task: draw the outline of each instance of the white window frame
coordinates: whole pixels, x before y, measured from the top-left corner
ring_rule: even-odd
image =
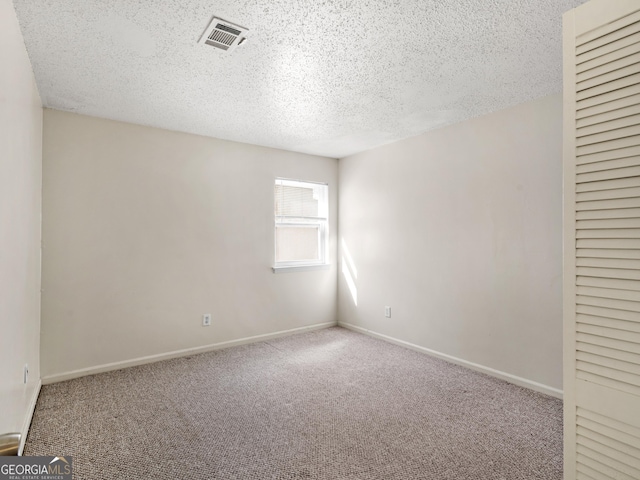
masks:
[[[317,190],[322,196],[319,200],[319,217],[314,217],[276,216],[274,207],[274,261],[272,269],[275,273],[293,270],[310,270],[328,267],[329,220],[328,215],[328,184],[325,183],[290,179],[276,177],[273,185],[280,185],[305,188],[309,188],[315,186],[321,186],[325,188]],[[277,244],[277,236],[276,231],[279,226],[288,226],[318,228],[318,246],[319,258],[315,261],[307,261],[309,260],[278,262],[276,260]]]

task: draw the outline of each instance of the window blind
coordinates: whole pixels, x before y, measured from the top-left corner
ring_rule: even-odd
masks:
[[[275,187],[275,213],[277,217],[316,218],[326,218],[326,214],[321,207],[322,188],[327,186],[321,185],[306,184],[309,186],[298,186],[290,184],[283,184],[284,180],[277,180]]]
[[[275,218],[275,265],[299,265],[324,263],[325,259],[328,205],[327,204],[327,185],[293,180],[276,179],[275,184],[274,206]]]

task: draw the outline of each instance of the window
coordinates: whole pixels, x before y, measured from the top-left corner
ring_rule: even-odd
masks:
[[[275,183],[275,258],[274,272],[277,268],[327,265],[328,211],[328,186],[324,184],[276,178]]]

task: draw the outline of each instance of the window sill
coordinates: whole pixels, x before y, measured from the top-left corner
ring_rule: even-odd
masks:
[[[273,273],[281,273],[296,272],[318,270],[325,270],[330,268],[330,264],[319,264],[315,265],[300,265],[278,266],[273,266],[272,269]]]

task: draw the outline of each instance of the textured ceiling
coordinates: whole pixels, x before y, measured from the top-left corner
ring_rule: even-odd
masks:
[[[243,142],[339,158],[357,152],[552,93],[561,92],[561,14],[586,0],[218,0],[13,0],[45,107]],[[213,15],[249,28],[249,39],[231,54],[197,42]]]

